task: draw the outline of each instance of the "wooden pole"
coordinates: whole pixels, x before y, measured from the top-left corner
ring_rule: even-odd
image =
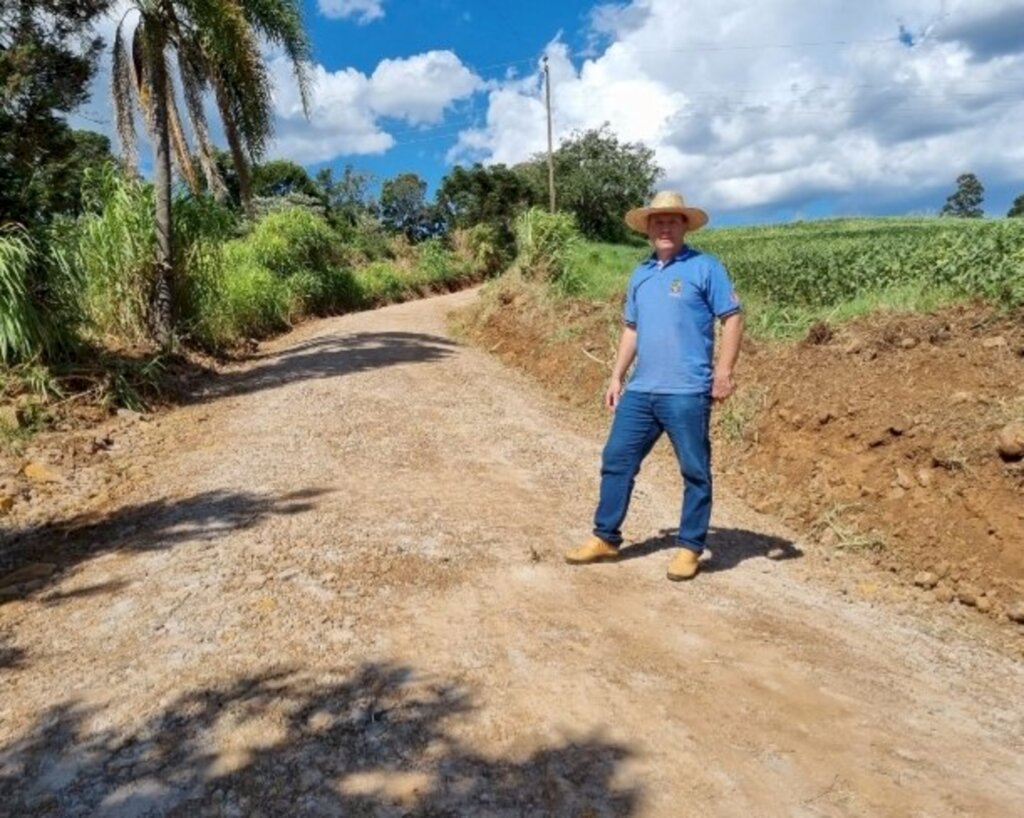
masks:
[[[551,86],[547,54],[543,58],[543,68],[545,80],[547,119],[548,163],[549,204],[551,213],[555,213],[556,207],[555,189],[554,182],[553,151],[552,123],[551,104]]]

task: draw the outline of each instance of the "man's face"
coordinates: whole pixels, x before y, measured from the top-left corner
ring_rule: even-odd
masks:
[[[663,251],[681,248],[687,224],[684,216],[677,214],[652,214],[648,220],[648,235],[655,250]]]

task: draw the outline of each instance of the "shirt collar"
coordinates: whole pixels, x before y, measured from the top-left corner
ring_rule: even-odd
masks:
[[[685,243],[678,253],[666,262],[660,266],[660,269],[664,269],[678,262],[683,261],[696,252]],[[658,259],[656,253],[652,251],[649,257],[644,261],[645,266],[655,269],[659,269]]]

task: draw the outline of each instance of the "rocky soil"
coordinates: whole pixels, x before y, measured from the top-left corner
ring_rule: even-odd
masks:
[[[660,450],[641,476],[626,533],[632,543],[619,564],[570,569],[559,554],[588,533],[604,430],[492,356],[452,341],[444,317],[477,297],[464,293],[308,324],[206,382],[188,405],[154,418],[125,414],[90,432],[41,438],[2,468],[6,502],[0,537],[0,816],[282,815],[479,816],[1007,816],[1024,800],[1024,718],[1018,696],[1024,682],[1020,631],[963,604],[935,605],[930,591],[905,584],[856,550],[823,543],[741,503],[727,487],[719,491],[709,558],[699,578],[682,586],[665,581],[680,490],[670,457]]]

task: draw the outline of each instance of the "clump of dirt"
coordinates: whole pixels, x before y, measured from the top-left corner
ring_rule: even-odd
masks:
[[[857,552],[909,584],[928,590],[938,602],[957,602],[996,617],[1018,617],[1024,593],[1024,458],[1016,458],[1004,440],[1024,419],[1024,318],[973,305],[929,314],[880,314],[837,327],[817,323],[805,340],[795,343],[746,341],[739,368],[740,392],[716,413],[716,470],[727,485],[758,511],[775,514],[818,539],[826,548]],[[614,354],[619,304],[561,305],[522,282],[498,283],[474,315],[463,318],[463,332],[478,344],[531,374],[570,403],[598,410]]]

